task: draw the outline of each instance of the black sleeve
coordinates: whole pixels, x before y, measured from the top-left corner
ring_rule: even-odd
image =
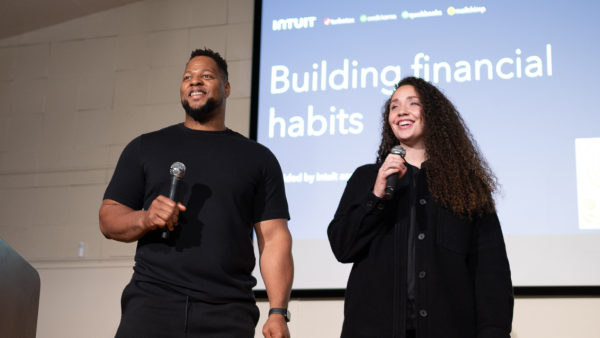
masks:
[[[382,210],[387,201],[378,197],[372,193],[372,189],[367,189],[361,180],[359,170],[357,170],[349,180],[346,187],[335,215],[327,230],[328,236],[332,250],[336,258],[343,263],[350,263],[356,261],[360,256],[364,249],[368,247],[381,228],[380,224],[384,214]]]
[[[128,144],[123,151],[120,157],[113,175],[104,195],[104,199],[110,199],[122,204],[135,210],[139,210],[143,209],[145,190],[145,178],[140,159],[141,135]]]
[[[279,164],[276,158],[268,148],[265,153],[265,157],[263,167],[263,179],[257,190],[254,206],[252,224],[263,221],[282,218],[289,220],[290,218],[286,196],[283,175]]]
[[[475,224],[468,261],[468,265],[474,280],[477,315],[478,338],[497,338],[502,337],[509,338],[512,324],[514,300],[513,294],[510,268],[502,232],[497,215],[494,213],[483,216]]]

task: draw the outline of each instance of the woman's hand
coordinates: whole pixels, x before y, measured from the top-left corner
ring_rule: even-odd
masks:
[[[384,162],[380,168],[378,174],[373,191],[373,192],[377,197],[382,198],[385,196],[385,190],[387,179],[390,175],[398,173],[398,178],[403,177],[407,170],[404,159],[399,155],[393,154],[389,154]]]

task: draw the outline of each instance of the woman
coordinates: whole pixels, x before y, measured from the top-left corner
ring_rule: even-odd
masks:
[[[419,78],[409,77],[400,81],[395,92],[385,105],[383,112],[382,138],[376,163],[359,167],[348,182],[335,216],[328,229],[330,244],[337,259],[343,263],[354,263],[346,289],[345,317],[342,338],[375,337],[463,338],[510,338],[513,308],[512,282],[503,238],[492,195],[499,189],[496,178],[483,157],[459,113],[448,99],[434,86]],[[389,201],[384,199],[386,180],[389,175],[398,175],[394,197]],[[406,150],[405,159],[389,152],[395,145],[402,145]]]

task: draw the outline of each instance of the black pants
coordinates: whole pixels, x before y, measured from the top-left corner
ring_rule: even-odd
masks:
[[[132,280],[124,290],[121,301],[122,315],[116,338],[176,337],[229,338],[253,338],[255,334],[255,327],[259,318],[259,311],[255,303],[238,303],[218,304],[201,302],[160,284]]]

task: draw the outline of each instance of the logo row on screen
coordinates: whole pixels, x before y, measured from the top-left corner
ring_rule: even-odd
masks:
[[[443,11],[436,9],[432,10],[422,10],[418,12],[403,11],[400,15],[394,14],[379,14],[370,16],[365,14],[360,15],[357,20],[355,17],[334,18],[327,17],[322,20],[323,25],[328,26],[346,24],[353,24],[357,22],[365,23],[383,21],[396,20],[400,17],[403,19],[412,19],[443,16]],[[310,28],[315,27],[318,17],[313,16],[309,17],[292,18],[273,20],[273,31]],[[482,14],[486,12],[486,7],[467,6],[462,8],[449,7],[446,11],[447,15],[451,16],[463,14]]]

